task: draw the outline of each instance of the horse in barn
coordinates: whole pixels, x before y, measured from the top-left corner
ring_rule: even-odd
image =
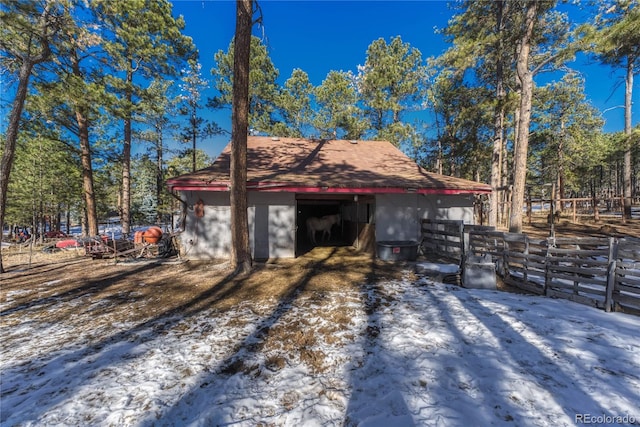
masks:
[[[341,218],[340,214],[334,214],[332,215],[325,215],[320,218],[314,217],[309,217],[306,222],[307,231],[310,241],[315,245],[317,244],[316,239],[316,233],[321,230],[322,233],[321,240],[325,240],[325,234],[327,237],[327,241],[331,239],[331,230],[334,225],[341,223]]]

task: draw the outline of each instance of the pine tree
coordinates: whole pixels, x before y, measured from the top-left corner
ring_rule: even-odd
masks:
[[[318,130],[321,137],[330,138],[361,139],[369,125],[364,117],[364,113],[358,105],[359,99],[355,82],[355,76],[348,72],[340,71],[330,71],[321,85],[315,88],[314,92],[317,108],[314,120],[314,127]]]
[[[441,59],[445,66],[452,68],[457,73],[464,73],[466,69],[472,68],[476,70],[475,74],[480,84],[487,88],[493,88],[494,96],[484,102],[493,112],[493,143],[491,159],[491,183],[493,192],[490,201],[489,224],[495,226],[499,224],[499,202],[502,194],[501,189],[503,178],[502,166],[505,154],[506,112],[508,101],[509,74],[511,74],[512,54],[508,47],[515,44],[513,32],[508,31],[507,19],[516,3],[500,0],[488,2],[470,0],[461,4],[459,14],[454,15],[449,24],[443,31],[446,37],[453,45]]]
[[[313,91],[313,87],[309,80],[308,74],[302,70],[296,68],[285,82],[284,86],[280,92],[277,102],[282,119],[281,123],[276,124],[274,131],[276,135],[292,137],[303,137],[308,136],[310,126],[312,122],[312,118],[311,95]]]
[[[258,37],[251,36],[250,47],[249,86],[249,127],[255,131],[270,134],[274,134],[274,127],[279,120],[276,116],[278,109],[277,105],[280,89],[277,80],[279,73],[272,62],[266,47]],[[211,70],[214,81],[214,86],[220,95],[208,100],[207,106],[215,109],[232,107],[233,101],[234,67],[235,43],[232,40],[226,53],[220,49],[214,56],[216,67]]]
[[[177,76],[179,64],[196,54],[191,38],[185,36],[181,32],[185,24],[182,18],[174,18],[171,12],[172,4],[165,0],[97,0],[91,4],[100,17],[105,34],[104,49],[109,55],[109,61],[114,66],[112,84],[114,91],[120,95],[114,112],[123,119],[124,129],[122,163],[122,185],[121,212],[122,232],[127,236],[130,232],[130,194],[132,129],[134,112],[140,108],[140,99],[149,79],[160,76]]]
[[[595,54],[602,62],[625,70],[624,133],[627,137],[624,143],[624,169],[623,173],[624,181],[623,189],[624,201],[624,218],[631,219],[632,189],[632,151],[640,145],[638,138],[634,139],[631,119],[632,115],[632,102],[633,78],[640,68],[640,3],[636,0],[607,0],[600,3],[600,12],[596,17],[593,24],[583,26],[581,29],[585,35],[584,40],[588,45],[588,49]]]
[[[31,76],[36,65],[48,60],[51,54],[51,47],[52,39],[59,30],[62,12],[60,5],[53,1],[12,1],[0,8],[0,20],[3,24],[0,28],[0,45],[6,54],[2,62],[8,61],[6,68],[18,73],[18,85],[9,117],[4,146],[0,163],[0,238],[4,229],[4,223],[5,209],[9,179],[12,168],[19,131],[19,126]],[[1,255],[0,257],[0,273],[4,273]]]
[[[251,81],[250,76],[251,66],[250,61],[251,37],[251,30],[253,22],[254,4],[253,0],[238,0],[236,4],[236,20],[233,73],[232,141],[230,175],[230,185],[231,223],[232,243],[231,266],[235,273],[249,274],[252,263],[249,239],[247,193],[247,143],[250,107],[249,102]]]
[[[535,173],[533,179],[539,184],[556,183],[558,199],[564,199],[568,189],[581,192],[583,183],[588,181],[589,177],[576,174],[575,165],[590,164],[582,162],[587,150],[598,149],[599,137],[602,131],[603,121],[598,111],[587,101],[584,89],[584,81],[576,72],[567,72],[559,82],[552,82],[537,89],[534,95],[533,118],[536,124],[536,130],[531,134],[532,148],[530,155],[529,169]],[[562,210],[559,204],[557,210]],[[589,158],[595,157],[589,154]]]
[[[376,40],[370,44],[367,50],[367,56],[364,66],[360,66],[357,80],[359,93],[364,104],[364,108],[375,134],[374,138],[388,140],[398,146],[409,139],[414,131],[412,126],[402,121],[403,112],[421,109],[425,98],[425,90],[427,82],[426,68],[422,61],[422,57],[420,51],[403,42],[398,35],[388,43],[382,38]]]
[[[163,216],[169,213],[171,203],[168,199],[164,185],[165,162],[164,158],[165,152],[164,134],[174,129],[177,125],[171,119],[177,108],[178,99],[171,96],[172,82],[168,80],[154,79],[143,94],[141,101],[141,108],[136,120],[147,126],[134,134],[138,140],[151,144],[155,160],[155,204],[157,208],[155,222],[159,224],[163,222]]]
[[[201,64],[194,60],[187,61],[190,68],[183,70],[182,84],[180,84],[181,94],[179,97],[180,102],[179,111],[181,115],[187,117],[187,124],[182,127],[182,131],[180,137],[181,142],[187,143],[192,142],[192,172],[196,171],[196,146],[198,138],[203,138],[214,135],[223,133],[222,129],[215,123],[207,120],[197,114],[202,107],[201,102],[201,92],[205,90],[208,86],[208,81],[201,76]]]

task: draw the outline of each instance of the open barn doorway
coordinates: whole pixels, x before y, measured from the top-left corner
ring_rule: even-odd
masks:
[[[320,218],[326,215],[332,215],[339,214],[343,218],[344,207],[347,202],[346,198],[311,198],[305,195],[300,195],[297,199],[297,209],[296,222],[297,226],[296,239],[296,256],[302,255],[317,246],[346,246],[350,244],[346,237],[344,230],[344,221],[342,220],[331,227],[331,233],[330,237],[325,236],[320,232],[315,233],[316,245],[311,239],[307,227],[307,220],[312,217]]]
[[[296,256],[302,255],[317,246],[352,246],[359,248],[363,242],[363,238],[369,226],[373,226],[372,221],[374,217],[375,198],[371,196],[339,195],[315,195],[301,194],[296,197],[297,208],[296,223]],[[307,228],[307,218],[319,216],[341,214],[341,224],[334,225],[331,230],[331,238],[323,240],[320,231],[316,235],[316,245],[311,241]]]

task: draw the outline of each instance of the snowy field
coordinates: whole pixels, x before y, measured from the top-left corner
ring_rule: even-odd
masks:
[[[0,422],[2,426],[518,426],[640,425],[640,317],[618,313],[608,313],[569,301],[484,290],[470,290],[408,275],[405,279],[362,287],[362,291],[327,292],[264,303],[246,302],[227,312],[201,311],[140,323],[118,322],[92,314],[93,308],[111,303],[90,297],[53,299],[44,304],[12,307],[12,293],[0,307],[1,323],[0,357],[1,381]],[[303,324],[306,334],[288,333]],[[53,281],[41,287],[56,286]]]

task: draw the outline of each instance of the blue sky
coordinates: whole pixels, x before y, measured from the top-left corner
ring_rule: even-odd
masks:
[[[454,12],[445,1],[283,1],[263,0],[259,2],[262,12],[262,26],[254,27],[254,34],[264,38],[273,62],[280,73],[280,83],[284,82],[296,67],[308,73],[312,84],[319,85],[331,70],[356,70],[357,66],[365,62],[367,48],[375,39],[382,38],[387,40],[400,34],[403,41],[420,50],[424,59],[441,54],[448,47],[434,28],[444,28]],[[174,14],[183,16],[186,22],[185,33],[193,38],[200,52],[204,78],[210,78],[210,70],[214,65],[213,54],[221,49],[226,51],[235,29],[235,2],[226,0],[174,0]],[[594,106],[604,112],[605,132],[623,131],[623,108],[616,108],[624,103],[623,71],[614,72],[611,68],[594,63],[582,55],[569,66],[580,71],[585,79],[587,96]],[[228,142],[228,135],[201,143],[200,147],[215,157]],[[211,117],[226,129],[230,129],[230,110],[214,113]],[[637,83],[634,88],[634,104],[633,125],[638,124],[640,88]],[[584,20],[586,12],[574,6],[567,5],[571,20]]]

